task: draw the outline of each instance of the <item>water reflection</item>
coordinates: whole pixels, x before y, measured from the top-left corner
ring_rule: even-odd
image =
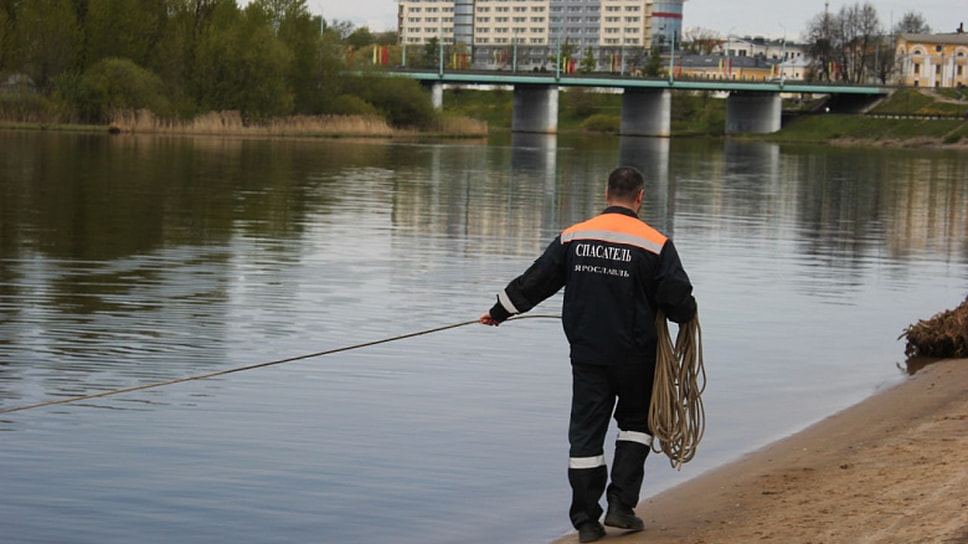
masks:
[[[701,458],[686,470],[689,476],[840,408],[894,376],[895,339],[904,326],[964,298],[968,275],[968,157],[962,154],[778,146],[770,143],[515,135],[491,145],[120,137],[0,132],[0,274],[0,406],[6,407],[310,353],[476,317],[506,280],[534,258],[560,229],[602,211],[606,175],[620,163],[637,167],[648,180],[642,218],[672,235],[697,286],[708,350],[710,424]],[[0,421],[5,432],[0,526],[16,528],[18,540],[70,540],[74,527],[45,498],[85,505],[87,541],[104,541],[107,526],[128,540],[141,538],[159,510],[230,540],[270,540],[285,532],[292,540],[407,541],[400,535],[420,534],[419,542],[488,541],[495,523],[507,528],[509,541],[545,541],[567,530],[565,481],[547,460],[563,459],[568,387],[566,342],[555,323],[521,323],[495,335],[469,329],[327,360],[104,401],[97,406],[139,409],[128,414],[76,405]],[[650,466],[648,493],[683,479]],[[216,457],[224,470],[214,479],[183,468]],[[72,468],[102,466],[107,458],[115,472],[91,476]],[[125,489],[124,512],[103,491]],[[236,530],[240,510],[259,522]],[[427,525],[426,503],[445,513]],[[371,517],[362,525],[351,515],[362,509]],[[268,495],[279,509],[259,509]],[[192,528],[171,538],[192,540]]]
[[[637,168],[642,174],[646,181],[645,193],[643,199],[643,209],[640,215],[659,230],[674,237],[674,224],[676,193],[675,181],[669,178],[669,163],[671,140],[667,138],[632,137],[621,137],[619,144],[619,164]]]

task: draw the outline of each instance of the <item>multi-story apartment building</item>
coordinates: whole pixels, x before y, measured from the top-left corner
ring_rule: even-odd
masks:
[[[612,66],[617,55],[626,56],[641,55],[650,50],[653,44],[668,44],[681,35],[683,0],[399,0],[398,31],[402,46],[423,45],[434,39],[448,45],[454,45],[472,56],[474,66],[484,68],[514,68],[526,70],[554,67],[560,48],[570,52],[572,61],[583,59],[590,54],[599,70]]]
[[[898,37],[896,47],[896,57],[898,64],[896,84],[925,87],[955,87],[968,85],[968,35],[961,26],[961,31],[947,34],[902,34]]]

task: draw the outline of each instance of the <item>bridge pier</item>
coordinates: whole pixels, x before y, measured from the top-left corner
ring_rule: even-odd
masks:
[[[731,92],[727,99],[726,106],[726,134],[742,133],[765,134],[781,130],[782,100],[779,93],[763,92]]]
[[[433,82],[429,84],[431,96],[431,100],[433,107],[436,111],[441,111],[443,107],[443,83],[437,82]]]
[[[557,84],[547,85],[518,84],[514,86],[512,110],[512,132],[556,133],[558,124],[559,89]]]
[[[623,93],[620,129],[620,134],[624,136],[654,136],[669,137],[671,132],[671,90],[665,89],[626,88]]]

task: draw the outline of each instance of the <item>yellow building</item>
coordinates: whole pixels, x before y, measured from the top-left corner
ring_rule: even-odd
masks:
[[[755,57],[744,56],[728,57],[720,55],[683,55],[677,57],[675,63],[675,77],[684,79],[721,80],[740,82],[761,82],[776,81],[780,79],[780,61],[775,59],[767,59],[759,56]]]
[[[948,88],[968,85],[968,33],[959,32],[950,34],[902,34],[897,38],[896,55],[898,65],[896,84],[910,86]]]

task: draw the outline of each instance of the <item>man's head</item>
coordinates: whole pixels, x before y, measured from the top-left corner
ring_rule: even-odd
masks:
[[[629,167],[619,167],[610,173],[606,190],[606,199],[609,205],[623,206],[631,209],[637,212],[641,206],[644,189],[644,179],[640,172],[633,168]]]

